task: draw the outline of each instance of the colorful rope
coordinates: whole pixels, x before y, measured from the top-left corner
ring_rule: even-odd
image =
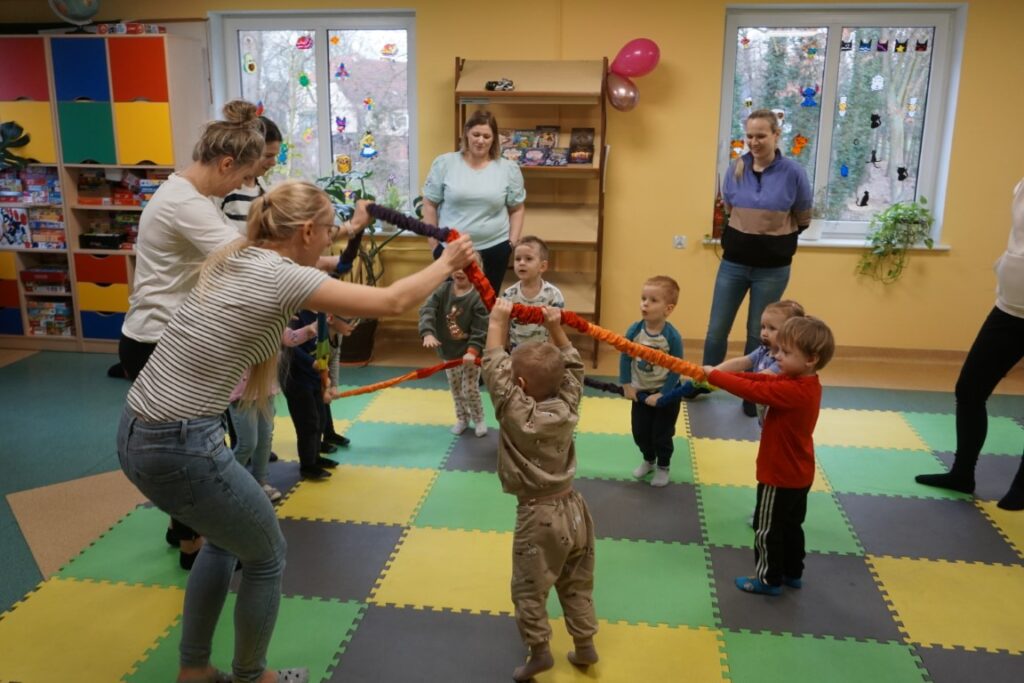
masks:
[[[462,359],[454,359],[430,367],[417,369],[402,375],[372,384],[345,391],[339,391],[333,388],[326,391],[325,396],[331,400],[370,393],[410,380],[423,379],[443,370],[455,367],[464,363]],[[479,357],[474,363],[480,365]]]
[[[624,392],[623,387],[617,384],[594,379],[588,376],[584,376],[584,385],[598,390],[623,396]]]
[[[319,372],[321,380],[322,391],[327,392],[330,387],[331,379],[329,369],[330,365],[331,347],[329,337],[329,330],[327,313],[317,312],[317,341],[315,349],[315,359],[314,366]],[[339,275],[346,273],[351,270],[353,264],[357,258],[363,234],[362,230],[350,239],[339,257],[339,264],[336,270]]]

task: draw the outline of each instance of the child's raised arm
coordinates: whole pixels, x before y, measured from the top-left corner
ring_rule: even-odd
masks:
[[[512,302],[506,299],[499,298],[496,301],[490,313],[486,343],[486,349],[498,348],[504,349],[508,336],[508,328],[512,306]]]
[[[570,342],[561,324],[561,317],[562,309],[554,306],[544,306],[544,325],[548,332],[552,342],[560,349],[570,346]]]

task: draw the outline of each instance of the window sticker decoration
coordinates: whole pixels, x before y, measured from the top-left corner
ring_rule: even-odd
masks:
[[[840,96],[838,106],[838,113],[840,117],[845,117],[848,107],[847,96]]]
[[[310,50],[313,46],[313,38],[308,35],[303,35],[298,38],[296,42],[295,47],[300,50]]]
[[[363,98],[362,102],[367,112],[373,111],[374,105],[374,97],[368,96]]]
[[[840,176],[844,178],[848,177],[849,175],[849,169],[848,165],[844,164],[843,163],[840,167]]]
[[[801,103],[801,107],[812,107],[817,106],[818,103],[813,98],[818,94],[819,90],[818,84],[813,87],[808,86],[800,92],[804,99]]]
[[[398,48],[397,44],[393,43],[386,43],[381,49],[381,56],[387,58],[395,58],[398,54]]]
[[[332,45],[337,46],[340,44],[340,37],[337,35],[332,35],[329,40],[329,41]]]
[[[344,134],[347,126],[347,117],[335,117],[336,130],[340,134]]]
[[[344,62],[340,62],[333,76],[338,79],[346,79],[350,77],[350,74]]]
[[[869,191],[865,190],[860,198],[857,202],[857,206],[864,207],[868,206],[869,198],[870,198]]]
[[[860,40],[858,44],[858,51],[862,53],[872,52],[871,51],[873,39],[868,39],[864,40]]]
[[[243,63],[242,67],[244,73],[252,74],[256,73],[257,69],[257,65],[254,56],[250,53],[245,53],[243,57]]]
[[[844,52],[848,51],[852,51],[853,47],[853,39],[849,40],[840,40],[840,50]]]
[[[929,40],[922,41],[918,40],[915,46],[915,52],[926,52],[928,49]]]
[[[870,127],[873,129],[877,128],[881,126],[881,116],[877,112],[870,115]]]
[[[360,142],[362,148],[360,152],[360,157],[367,159],[375,159],[379,153],[375,147],[375,139],[371,131],[368,130],[363,136]]]
[[[909,39],[901,41],[897,40],[895,44],[894,52],[899,54],[906,53],[907,51]]]
[[[802,135],[798,134],[793,138],[793,142],[789,153],[793,156],[799,156],[802,152],[805,146],[809,143],[809,139]]]
[[[882,91],[885,86],[885,79],[881,74],[877,74],[872,77],[870,87],[872,91]]]
[[[915,118],[918,112],[918,97],[910,97],[908,101],[907,108],[907,116],[911,119]]]
[[[906,167],[897,167],[897,181],[905,181],[908,176],[908,172]]]
[[[299,73],[297,78],[299,85],[305,88],[309,88],[312,82],[308,74],[304,71]]]
[[[351,156],[344,154],[336,156],[335,166],[338,174],[346,174],[352,171],[352,161]]]
[[[735,159],[739,157],[743,154],[745,145],[743,139],[734,139],[730,141],[730,159]]]
[[[883,41],[879,39],[876,44],[876,52],[888,52],[889,40]]]

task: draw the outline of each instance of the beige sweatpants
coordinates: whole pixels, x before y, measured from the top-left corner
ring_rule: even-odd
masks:
[[[526,645],[530,646],[549,641],[551,634],[546,605],[549,590],[554,586],[564,613],[567,631],[576,640],[590,639],[597,631],[597,622],[592,598],[595,555],[595,539],[592,519],[582,496],[574,490],[567,496],[548,502],[518,505],[513,544],[513,566],[511,588],[517,626]]]

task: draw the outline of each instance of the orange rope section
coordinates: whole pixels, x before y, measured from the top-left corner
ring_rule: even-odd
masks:
[[[426,378],[440,371],[464,364],[462,359],[454,359],[430,367],[417,369],[397,377],[392,378],[368,385],[345,391],[339,391],[334,388],[325,391],[325,402],[335,399],[370,393],[410,380]],[[474,364],[479,365],[481,360],[477,359]]]

